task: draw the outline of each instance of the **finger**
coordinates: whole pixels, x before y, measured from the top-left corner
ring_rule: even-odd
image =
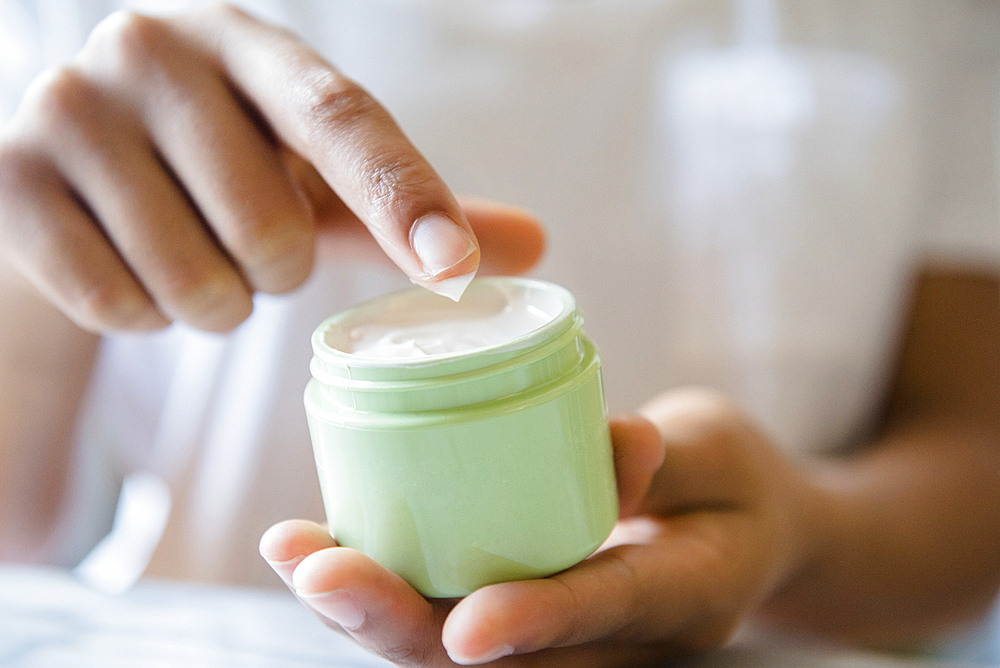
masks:
[[[359,552],[348,548],[332,548],[316,552],[307,557],[296,568],[293,577],[294,590],[303,603],[345,630],[361,645],[388,660],[409,665],[430,666],[451,665],[441,644],[441,625],[449,607],[445,602],[431,603],[408,585],[403,579]]]
[[[507,275],[524,273],[534,267],[543,255],[546,244],[545,230],[537,217],[522,209],[506,204],[480,198],[459,196],[458,201],[479,242],[481,254],[480,274]],[[300,190],[304,193],[317,222],[318,242],[318,256],[324,258],[349,258],[368,261],[390,261],[383,253],[374,253],[377,244],[362,223],[325,182],[313,166],[293,151],[285,149],[280,154]]]
[[[544,229],[536,217],[521,209],[503,204],[479,199],[460,197],[459,201],[480,245],[481,261],[478,273],[484,275],[517,275],[532,269],[542,257],[546,242]],[[324,199],[315,205],[318,227],[317,256],[326,259],[348,259],[367,262],[391,262],[386,255],[378,251],[377,244],[357,217],[323,184],[329,194],[318,195]]]
[[[166,326],[168,322],[101,233],[96,223],[82,207],[51,165],[6,146],[0,153],[0,199],[4,203],[0,215],[4,220],[0,245],[10,263],[46,297],[82,328],[95,332],[110,329],[148,330]]]
[[[710,578],[725,571],[705,544],[680,532],[671,534],[670,543],[656,538],[656,549],[649,545],[623,545],[600,553],[551,578],[493,585],[480,589],[459,602],[445,622],[441,638],[451,657],[458,663],[480,663],[502,651],[519,655],[551,648],[595,643],[655,644],[666,654],[684,653],[722,643],[730,629],[716,629],[710,616],[714,604],[724,608],[726,602],[712,600]],[[695,627],[697,632],[685,633]]]
[[[297,565],[309,555],[320,550],[337,546],[336,542],[325,528],[318,524],[304,520],[287,520],[271,527],[262,535],[259,545],[259,553],[288,586],[292,587],[292,575]]]
[[[616,553],[626,548],[613,548],[581,563],[560,577],[492,585],[474,592],[456,606],[444,625],[442,638],[449,655],[459,664],[476,664],[509,654],[525,654],[549,648],[581,644],[616,633],[630,622],[640,602],[638,598],[639,583],[627,568],[614,567],[618,562]]]
[[[546,243],[544,228],[535,216],[519,208],[489,200],[460,196],[458,200],[475,234],[481,249],[481,266],[484,273],[499,275],[515,275],[529,271],[537,264],[545,251]]]
[[[753,427],[747,417],[722,395],[714,391],[697,388],[685,388],[664,393],[655,398],[639,411],[656,427],[665,445],[664,461],[650,485],[650,492],[643,501],[642,510],[661,512],[679,512],[691,509],[734,510],[745,500],[754,497],[754,488],[760,484],[760,476],[750,474],[759,470],[764,462],[774,459],[765,439]]]
[[[389,257],[414,281],[443,292],[465,289],[460,278],[469,277],[478,267],[480,252],[471,228],[449,189],[384,110],[368,93],[334,69],[331,65],[290,33],[264,24],[232,8],[218,6],[181,24],[184,30],[206,50],[218,54],[220,64],[234,85],[259,111],[280,138],[313,165],[332,188],[365,225]]]
[[[117,250],[162,311],[170,320],[183,320],[199,328],[218,331],[229,330],[248,316],[252,307],[250,294],[239,273],[217,246],[151,148],[149,140],[135,118],[73,68],[63,68],[38,84],[26,107],[35,110],[38,138],[48,155],[89,206]]]
[[[664,445],[659,433],[654,425],[646,419],[637,415],[624,415],[610,420],[610,429],[614,452],[615,473],[619,498],[619,515],[623,518],[629,517],[637,512],[655,474],[664,461],[665,451]]]
[[[311,214],[286,170],[275,145],[238,100],[216,62],[187,43],[167,21],[121,12],[99,24],[78,61],[100,84],[126,98],[137,109],[157,149],[220,242],[240,268],[253,290],[280,293],[298,286],[308,276],[313,258],[314,229]]]

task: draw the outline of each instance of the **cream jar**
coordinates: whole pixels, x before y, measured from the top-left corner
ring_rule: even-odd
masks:
[[[330,532],[342,546],[356,548],[400,575],[427,597],[459,597],[490,583],[549,576],[579,562],[602,544],[618,518],[612,456],[598,353],[581,331],[582,317],[570,292],[550,283],[518,277],[474,280],[459,303],[417,287],[365,302],[324,321],[313,334],[312,378],[305,391],[305,404]]]

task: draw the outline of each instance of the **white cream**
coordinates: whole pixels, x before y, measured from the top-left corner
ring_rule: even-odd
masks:
[[[456,302],[461,298],[464,292],[475,276],[475,271],[465,275],[442,280],[432,284],[418,282],[411,279],[414,284],[427,289],[436,294],[447,297]]]
[[[500,345],[522,337],[552,321],[559,313],[563,306],[539,291],[518,286],[498,286],[486,283],[474,283],[461,301],[457,302],[420,290],[408,291],[377,300],[367,307],[358,309],[354,314],[326,332],[326,342],[335,349],[368,359],[409,359],[460,353]]]

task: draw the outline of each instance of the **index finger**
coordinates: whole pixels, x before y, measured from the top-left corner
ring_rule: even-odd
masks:
[[[216,54],[231,83],[261,115],[278,137],[314,165],[318,172],[359,219],[363,222],[384,251],[414,282],[457,300],[479,266],[479,249],[475,236],[455,198],[434,169],[406,137],[387,111],[359,85],[346,77],[291,32],[263,23],[232,7],[220,5],[180,20],[181,28],[201,44],[206,52]]]

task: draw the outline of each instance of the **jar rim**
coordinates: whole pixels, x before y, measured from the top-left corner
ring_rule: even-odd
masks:
[[[474,297],[477,292],[492,290],[497,292],[519,290],[524,293],[533,292],[548,299],[554,312],[543,324],[522,334],[502,342],[459,351],[413,357],[368,357],[341,350],[330,343],[327,336],[336,328],[343,328],[344,323],[365,313],[384,309],[393,301],[437,299],[436,295],[418,286],[388,293],[359,303],[324,320],[312,334],[313,353],[327,364],[352,368],[382,368],[413,369],[442,364],[484,354],[499,354],[523,350],[547,340],[560,330],[572,324],[572,316],[577,310],[575,299],[567,289],[543,280],[519,277],[490,277],[473,280],[466,292]]]

